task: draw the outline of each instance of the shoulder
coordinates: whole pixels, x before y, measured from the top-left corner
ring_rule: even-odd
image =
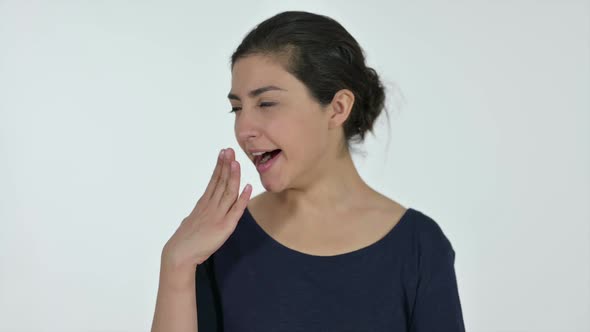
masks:
[[[434,218],[418,209],[411,208],[407,211],[409,220],[407,220],[410,225],[414,244],[419,252],[433,254],[450,254],[454,255],[454,250],[452,245],[439,223]]]
[[[393,228],[397,227],[399,223],[403,221],[401,232],[405,233],[406,240],[410,241],[414,254],[435,256],[441,254],[454,256],[454,250],[450,242],[439,223],[433,217],[419,209],[411,207],[406,207],[394,200],[375,191],[372,200],[377,208],[374,210],[381,211],[387,220],[392,218],[397,221]]]

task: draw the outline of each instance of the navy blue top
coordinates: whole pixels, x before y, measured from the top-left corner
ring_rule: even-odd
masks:
[[[455,253],[449,241],[435,221],[418,210],[409,207],[398,223],[382,238],[369,246],[350,252],[333,256],[317,256],[303,253],[283,246],[262,229],[246,208],[234,231],[223,245],[196,269],[196,295],[199,332],[255,332],[368,331],[374,332],[409,331],[416,332],[437,331],[454,332],[465,331],[454,267]]]

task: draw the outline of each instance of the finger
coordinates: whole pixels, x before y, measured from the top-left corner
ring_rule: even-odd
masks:
[[[242,216],[246,208],[251,196],[252,190],[252,186],[248,183],[244,188],[241,194],[237,200],[236,200],[227,214],[228,219],[233,221],[237,223]]]
[[[203,196],[209,199],[211,198],[214,191],[214,189],[219,179],[221,172],[224,160],[223,159],[223,154],[224,150],[222,149],[219,154],[217,160],[216,167],[215,165],[214,171]]]
[[[236,200],[238,196],[239,192],[240,184],[240,166],[238,162],[234,160],[230,164],[230,175],[228,183],[226,189],[223,194],[221,199],[220,206],[224,212],[227,212],[231,206]]]
[[[215,206],[219,206],[219,203],[227,185],[229,179],[230,171],[230,164],[233,159],[232,152],[230,148],[224,150],[224,163],[221,172],[220,178],[218,182],[215,187],[212,199],[216,204]]]

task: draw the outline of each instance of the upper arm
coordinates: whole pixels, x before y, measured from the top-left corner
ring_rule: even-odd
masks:
[[[416,295],[410,323],[410,331],[415,332],[437,331],[460,332],[465,331],[454,265],[455,261],[455,252],[449,241],[434,221],[429,221],[418,237],[418,274],[416,288]]]

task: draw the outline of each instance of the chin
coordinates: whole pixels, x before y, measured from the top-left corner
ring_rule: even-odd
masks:
[[[264,188],[268,192],[278,193],[284,190],[285,188],[284,184],[279,180],[277,179],[267,179],[261,178],[261,183]]]
[[[268,183],[264,181],[262,181],[262,184],[266,191],[269,192],[277,193],[283,190],[282,186],[279,185],[275,183]]]

